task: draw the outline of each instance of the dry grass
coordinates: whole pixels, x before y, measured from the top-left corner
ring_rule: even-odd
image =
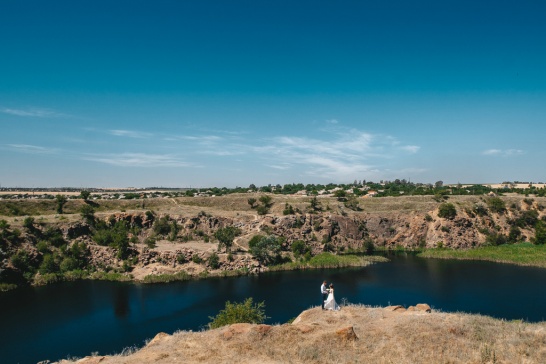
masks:
[[[477,315],[415,312],[397,312],[390,309],[350,305],[337,312],[325,311],[315,308],[305,311],[291,324],[270,326],[264,325],[238,324],[201,332],[178,332],[171,335],[159,334],[142,349],[131,354],[106,357],[90,357],[82,359],[80,363],[141,363],[329,363],[546,363],[546,323],[525,323],[518,321],[510,322]],[[335,333],[340,329],[352,327],[358,338],[354,340]]]

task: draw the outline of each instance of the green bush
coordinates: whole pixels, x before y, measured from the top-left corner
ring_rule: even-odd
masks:
[[[80,267],[77,260],[71,257],[66,257],[61,261],[60,265],[60,269],[63,273],[74,270]]]
[[[535,228],[535,235],[531,240],[534,244],[538,245],[542,245],[546,244],[546,224],[541,220],[536,223]]]
[[[36,244],[36,248],[40,253],[45,254],[50,252],[50,248],[49,244],[45,241],[40,241]]]
[[[537,223],[539,214],[538,215],[538,211],[534,210],[528,210],[523,212],[519,218],[515,221],[515,225],[519,227],[523,227],[527,226],[531,227],[535,225]]]
[[[47,240],[52,245],[55,247],[60,247],[64,245],[66,245],[66,241],[64,240],[62,231],[58,228],[50,227],[48,227],[43,234],[45,240]]]
[[[375,245],[372,239],[371,238],[367,238],[364,242],[364,247],[367,254],[373,254],[373,253],[375,250]]]
[[[54,255],[50,254],[45,254],[47,255],[44,255],[42,263],[40,264],[39,271],[42,275],[44,275],[48,273],[55,273],[59,271],[59,268]]]
[[[309,249],[303,240],[297,240],[293,242],[291,246],[291,249],[294,254],[294,255],[296,258],[300,256],[305,254]]]
[[[208,265],[213,269],[218,269],[220,266],[219,257],[216,253],[212,253],[210,257],[208,259]]]
[[[13,266],[23,272],[27,272],[33,270],[31,259],[27,251],[25,250],[20,250],[15,253],[15,254],[11,256],[11,262]]]
[[[438,211],[438,216],[441,218],[449,219],[453,219],[457,214],[457,212],[455,206],[451,203],[444,203],[439,206]]]
[[[260,205],[256,207],[256,212],[257,210],[258,215],[265,215],[269,212],[269,208],[265,206],[261,205]]]
[[[285,209],[283,211],[283,215],[291,215],[295,214],[295,212],[292,205],[290,205],[287,203],[285,203]]]
[[[516,243],[520,239],[522,234],[521,233],[520,229],[516,226],[511,226],[508,237],[508,242],[511,243]]]
[[[171,226],[169,222],[170,220],[169,216],[165,216],[155,221],[155,222],[153,226],[153,231],[158,235],[166,235],[170,233],[171,231]]]
[[[247,298],[244,302],[240,303],[227,301],[225,305],[225,309],[221,310],[215,317],[208,317],[212,320],[208,325],[210,329],[218,328],[227,325],[238,323],[247,323],[258,324],[262,323],[267,319],[264,308],[266,303],[262,302],[254,304],[252,298]]]
[[[506,211],[506,207],[505,203],[501,198],[497,197],[492,197],[488,199],[487,200],[487,204],[490,210],[495,213],[501,214],[505,212]]]
[[[492,245],[496,246],[506,244],[508,241],[508,237],[505,235],[501,233],[493,232],[489,232],[491,233],[486,236],[486,244],[488,245]]]
[[[488,214],[488,210],[486,206],[482,203],[476,203],[473,208],[474,213],[479,216],[485,216]]]

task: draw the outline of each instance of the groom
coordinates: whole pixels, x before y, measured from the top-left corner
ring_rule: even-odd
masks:
[[[324,281],[323,282],[320,288],[321,292],[322,301],[322,308],[324,311],[324,304],[328,296],[327,283],[328,282]]]

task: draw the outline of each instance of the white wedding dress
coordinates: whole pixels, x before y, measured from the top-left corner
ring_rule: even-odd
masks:
[[[334,291],[335,290],[331,289],[326,300],[324,305],[324,309],[337,311],[340,310],[340,306],[336,303],[334,296]]]

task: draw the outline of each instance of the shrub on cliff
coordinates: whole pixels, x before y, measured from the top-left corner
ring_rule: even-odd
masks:
[[[534,244],[538,245],[542,245],[546,244],[546,224],[541,220],[536,223],[535,228],[535,235],[531,240]]]
[[[486,201],[489,208],[492,212],[501,214],[505,212],[506,211],[506,207],[505,203],[501,198],[497,197],[491,197]]]
[[[452,219],[457,215],[457,212],[455,206],[451,203],[444,203],[439,206],[438,213],[439,218]]]
[[[212,321],[208,325],[210,329],[218,328],[227,325],[238,323],[246,323],[259,324],[264,322],[268,318],[265,314],[265,302],[262,302],[254,304],[252,298],[247,298],[244,302],[240,303],[227,301],[224,309],[219,312],[217,316],[213,317],[209,316]]]

